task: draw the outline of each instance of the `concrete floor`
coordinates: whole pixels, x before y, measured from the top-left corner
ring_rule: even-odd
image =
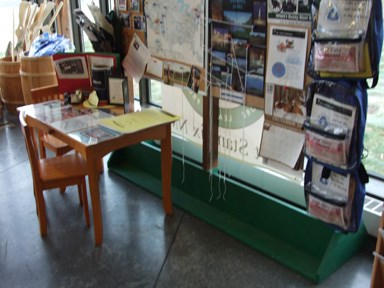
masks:
[[[360,252],[322,283],[317,285],[220,231],[210,225],[175,207],[173,217],[164,217],[161,200],[157,197],[106,170],[101,177],[100,182],[104,230],[104,244],[98,248],[94,246],[92,221],[90,229],[86,227],[82,209],[79,205],[76,187],[69,187],[64,195],[57,190],[45,191],[48,220],[48,234],[45,238],[40,237],[34,201],[31,173],[23,139],[16,115],[6,114],[9,124],[0,128],[0,287],[159,287],[163,288],[180,287],[237,287],[333,287],[338,288],[369,287],[373,260],[372,252],[375,247],[376,239],[371,238]]]

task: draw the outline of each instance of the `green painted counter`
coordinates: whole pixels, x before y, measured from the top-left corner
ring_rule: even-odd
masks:
[[[202,170],[200,166],[174,155],[173,159],[172,190],[172,200],[173,204],[222,230],[257,250],[317,283],[322,281],[354,255],[361,248],[368,236],[363,225],[357,233],[347,234],[333,231],[329,226],[307,215],[305,210],[238,182],[226,178],[226,190],[225,199],[216,200],[211,198],[212,187],[218,187],[218,181],[224,182],[216,171],[210,172]],[[109,170],[161,197],[160,149],[152,143],[148,142],[113,152],[108,161]],[[183,169],[185,177],[183,182]]]

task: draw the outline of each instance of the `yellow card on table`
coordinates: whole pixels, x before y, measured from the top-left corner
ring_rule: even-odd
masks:
[[[132,133],[149,128],[163,124],[168,123],[174,122],[180,119],[180,117],[158,109],[148,109],[140,111],[131,113],[124,114],[119,116],[102,119],[100,119],[98,123],[99,125],[118,132],[124,134]]]

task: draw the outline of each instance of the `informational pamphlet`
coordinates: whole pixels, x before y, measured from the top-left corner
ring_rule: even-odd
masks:
[[[350,105],[344,104],[319,94],[315,94],[314,97],[313,104],[311,112],[311,122],[315,122],[322,126],[330,126],[337,127],[340,129],[345,129],[350,132],[352,131],[355,123],[356,108]],[[351,136],[349,132],[346,137],[346,151],[350,150],[349,149]]]
[[[304,83],[307,49],[308,31],[306,28],[271,25],[269,32],[268,39],[269,38],[266,77],[266,83],[270,83],[278,85],[290,87],[298,89],[303,89]]]
[[[352,133],[354,125],[356,109],[352,106],[338,102],[332,99],[323,96],[319,94],[315,94],[313,102],[311,117],[310,122],[306,130],[306,143],[305,148],[307,154],[318,159],[319,160],[339,167],[343,167],[347,165],[349,157],[349,150]]]

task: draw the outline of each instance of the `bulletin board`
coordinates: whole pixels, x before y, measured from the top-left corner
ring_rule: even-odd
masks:
[[[287,131],[286,140],[292,140],[288,146],[292,148],[293,159],[288,158],[282,163],[293,168],[298,166],[303,141],[301,129],[306,115],[305,106],[305,87],[308,80],[306,66],[311,38],[311,1],[300,0],[129,0],[118,0],[120,16],[122,20],[124,45],[127,52],[132,39],[140,38],[146,47],[149,51],[150,57],[146,63],[144,77],[159,80],[166,84],[191,88],[195,92],[208,96],[207,103],[219,103],[211,99],[228,101],[264,110],[265,114],[265,121],[260,152],[261,157],[279,161],[284,158],[279,156],[276,152],[286,148],[281,140],[282,131]],[[210,120],[217,127],[217,119],[210,119],[208,114],[204,127],[208,131]],[[272,150],[268,143],[282,143]],[[206,142],[215,137],[209,137],[210,133],[207,137]],[[218,131],[211,131],[217,136]]]
[[[206,28],[205,5],[206,1],[202,0],[148,0],[144,1],[136,0],[121,1],[119,8],[120,16],[124,24],[123,33],[126,42],[124,46],[128,47],[132,39],[134,34],[138,35],[142,41],[148,48],[151,55],[145,75],[147,77],[162,81],[166,84],[171,85],[188,86],[196,92],[206,94],[206,74],[205,69],[206,63],[205,56]]]

